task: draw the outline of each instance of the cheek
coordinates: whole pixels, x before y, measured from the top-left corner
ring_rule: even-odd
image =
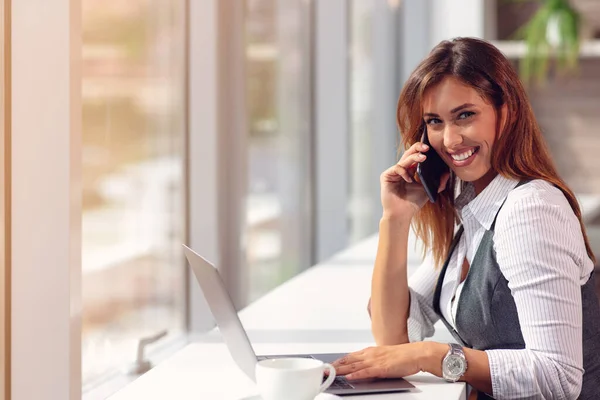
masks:
[[[495,141],[495,135],[492,131],[492,133],[485,136],[484,141],[485,145],[485,149],[487,152],[491,152],[491,150]]]
[[[428,138],[431,146],[439,153],[441,150],[443,146],[443,135],[437,132],[429,132],[428,134]]]
[[[496,122],[495,118],[489,118],[481,121],[481,126],[479,126],[480,134],[482,141],[487,144],[488,149],[490,149],[494,143],[496,138]]]

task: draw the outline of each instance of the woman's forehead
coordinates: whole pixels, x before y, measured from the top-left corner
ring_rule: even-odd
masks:
[[[430,112],[435,113],[445,113],[455,108],[464,104],[472,104],[480,106],[486,105],[487,103],[474,88],[453,77],[447,77],[428,88],[424,93],[422,101],[422,107],[424,113]]]

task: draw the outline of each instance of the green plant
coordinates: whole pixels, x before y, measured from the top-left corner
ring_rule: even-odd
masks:
[[[525,41],[527,50],[525,56],[520,64],[520,72],[522,79],[526,82],[535,81],[542,84],[547,78],[550,59],[556,57],[557,72],[572,72],[577,68],[580,45],[579,31],[580,27],[580,16],[571,6],[568,0],[545,0],[536,13],[527,24],[517,31],[517,36]]]

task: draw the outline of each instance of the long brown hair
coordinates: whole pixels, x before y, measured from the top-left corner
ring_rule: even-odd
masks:
[[[397,120],[402,139],[402,144],[406,150],[421,138],[423,123],[422,101],[425,91],[446,77],[451,76],[474,88],[485,101],[494,106],[497,118],[496,138],[491,154],[491,168],[502,176],[518,180],[529,179],[542,179],[557,187],[563,192],[580,223],[588,255],[595,262],[595,258],[590,246],[582,219],[579,205],[573,193],[558,175],[534,115],[525,90],[514,68],[496,47],[482,40],[471,38],[457,38],[451,41],[444,41],[437,45],[417,67],[408,79],[400,95],[397,110]],[[427,203],[416,216],[413,224],[416,234],[424,243],[426,249],[431,248],[435,263],[439,266],[447,258],[453,238],[457,214],[454,204],[456,184],[456,178],[453,172],[445,190],[441,192],[436,203]],[[506,105],[506,119],[500,135],[501,108]]]

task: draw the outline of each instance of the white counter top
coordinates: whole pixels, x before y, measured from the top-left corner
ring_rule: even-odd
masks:
[[[342,252],[331,259],[310,269],[282,285],[241,311],[240,316],[257,354],[333,353],[354,351],[373,345],[366,305],[369,296],[371,274],[378,238],[373,236]],[[195,400],[206,399],[249,400],[256,392],[254,384],[237,368],[217,332],[214,331],[201,337],[110,398],[112,400],[152,399]],[[408,378],[417,388],[417,392],[362,396],[352,396],[352,400],[376,399],[381,400],[446,399],[451,400],[466,399],[466,385],[462,383],[451,384],[429,374],[421,373]],[[447,330],[440,324],[433,339],[445,342],[452,340]],[[416,257],[409,256],[412,271],[415,267]]]

